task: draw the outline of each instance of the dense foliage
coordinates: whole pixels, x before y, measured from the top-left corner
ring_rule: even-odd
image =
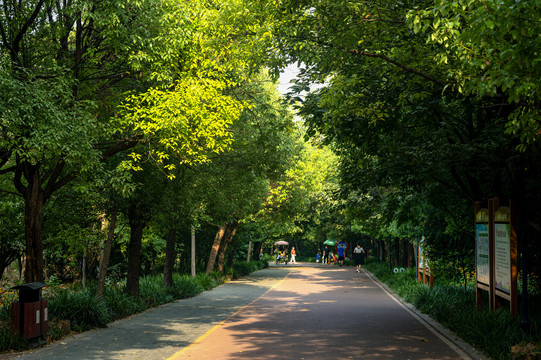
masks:
[[[399,237],[413,239],[425,235],[435,265],[443,265],[446,270],[460,261],[471,264],[473,260],[473,203],[478,200],[485,207],[488,199],[498,197],[505,206],[511,201],[521,214],[515,226],[526,249],[527,261],[539,275],[539,233],[541,213],[538,208],[540,175],[537,164],[540,156],[539,131],[540,127],[539,58],[539,6],[536,2],[492,1],[377,1],[301,1],[278,1],[265,7],[262,2],[257,2],[273,18],[271,56],[296,61],[303,69],[291,96],[308,89],[311,83],[318,82],[322,87],[303,97],[293,97],[308,128],[308,135],[324,139],[340,157],[340,190],[349,222],[362,232],[375,238]]]
[[[0,11],[0,272],[11,280],[90,283],[97,279],[97,296],[107,298],[106,285],[126,281],[126,290],[137,299],[153,296],[158,303],[174,296],[176,275],[250,270],[250,265],[233,265],[252,254],[272,254],[275,240],[287,240],[301,258],[313,258],[327,238],[358,242],[381,258],[412,265],[400,255],[423,237],[434,273],[466,280],[466,269],[474,266],[473,206],[495,197],[516,209],[522,276],[541,275],[541,209],[540,128],[539,1],[481,0],[362,1],[358,0],[225,0],[221,1],[123,0],[53,2],[49,0],[6,1]],[[276,92],[276,75],[291,62],[302,68],[286,100]],[[160,274],[169,293],[159,293],[139,279]],[[94,316],[97,327],[108,317],[98,311]]]

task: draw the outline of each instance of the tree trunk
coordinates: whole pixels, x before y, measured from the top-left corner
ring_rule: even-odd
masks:
[[[223,240],[220,246],[218,255],[217,266],[217,271],[223,272],[224,268],[225,258],[227,247],[231,242],[233,238],[236,233],[238,226],[238,222],[232,222],[234,223],[227,224],[226,232]]]
[[[85,242],[85,246],[83,250],[82,267],[81,271],[82,275],[82,285],[83,289],[86,289],[87,269],[87,257],[89,242],[89,237],[87,237]]]
[[[146,225],[146,221],[144,218],[144,211],[136,204],[129,206],[128,213],[129,221],[131,229],[130,234],[130,241],[127,248],[128,256],[127,283],[126,289],[128,293],[135,296],[139,296],[139,285],[141,262],[141,252],[143,231]]]
[[[105,286],[105,282],[107,274],[108,265],[116,226],[117,216],[117,210],[116,206],[112,209],[111,218],[107,234],[107,238],[100,257],[99,270],[99,276],[97,289],[96,294],[98,297],[102,297],[104,293]]]
[[[400,259],[399,266],[402,267],[407,267],[407,247],[406,249],[407,244],[406,240],[402,238],[400,238],[399,241],[399,247],[400,251],[399,258]]]
[[[135,296],[139,296],[139,284],[141,260],[141,256],[142,238],[143,230],[145,226],[143,223],[138,223],[133,225],[132,225],[130,233],[130,241],[128,245],[128,259],[127,280],[127,284],[126,289],[128,293]]]
[[[226,226],[219,226],[211,250],[207,264],[206,273],[207,274],[211,273],[214,269],[214,266],[220,245],[224,236]]]
[[[234,242],[231,246],[231,251],[229,251],[228,259],[227,260],[227,265],[225,265],[229,268],[233,267],[234,263],[234,255],[237,244],[237,242]]]
[[[34,282],[39,282],[43,281],[43,245],[41,219],[44,202],[44,195],[43,191],[40,187],[39,172],[35,168],[32,176],[28,179],[29,183],[23,194],[25,199],[25,223],[26,255],[25,280],[27,283]]]
[[[390,241],[393,241],[392,249],[393,255],[392,254],[393,260],[393,267],[395,267],[399,266],[400,262],[400,255],[399,240],[397,237]]]
[[[18,192],[23,196],[25,204],[25,235],[26,251],[25,249],[26,261],[24,276],[26,282],[30,282],[43,281],[43,250],[42,227],[41,222],[43,206],[52,193],[60,188],[70,181],[75,177],[75,171],[61,178],[60,177],[65,166],[64,162],[60,161],[52,168],[46,171],[42,181],[40,174],[41,163],[35,164],[31,164],[27,162],[21,162],[18,156],[16,160],[17,165],[14,176],[14,184]],[[21,181],[24,175],[25,182]],[[41,187],[45,184],[44,188]]]
[[[18,259],[19,271],[19,275],[18,280],[21,281],[25,271],[24,269],[26,269],[26,256],[25,256],[21,254]]]
[[[252,241],[250,240],[248,245],[247,258],[247,263],[249,263],[251,258],[252,245]]]
[[[415,256],[414,245],[410,242],[408,241],[407,245],[408,255],[408,260],[407,267],[410,268],[415,268]]]
[[[175,251],[176,233],[176,228],[170,228],[167,235],[166,245],[166,249],[164,267],[164,285],[170,288],[173,284],[173,274],[174,266],[176,255]]]
[[[259,242],[259,241],[254,243],[254,248],[253,252],[254,256],[253,255],[254,259],[261,260],[260,253],[261,255],[261,242]]]
[[[392,248],[392,241],[390,237],[388,241],[384,241],[385,251],[385,261],[388,261],[390,268],[392,265],[392,258],[391,254]]]

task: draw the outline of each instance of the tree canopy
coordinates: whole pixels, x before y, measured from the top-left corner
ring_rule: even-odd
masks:
[[[174,257],[175,237],[192,225],[206,227],[204,250],[212,253],[207,264],[208,271],[236,246],[237,239],[256,239],[268,244],[279,238],[302,242],[312,251],[329,236],[416,238],[424,234],[438,256],[444,257],[450,246],[465,248],[464,256],[472,256],[471,210],[474,202],[497,197],[512,201],[525,211],[526,239],[539,235],[541,212],[537,209],[540,149],[539,2],[502,0],[413,1],[239,0],[178,2],[173,0],[123,0],[54,2],[47,0],[4,1],[0,14],[0,173],[2,225],[9,233],[22,230],[16,223],[23,218],[28,282],[43,279],[43,232],[62,224],[49,219],[55,205],[70,212],[64,233],[81,231],[72,247],[90,249],[87,234],[118,217],[133,233],[120,246],[134,261],[131,283],[137,283],[141,248],[147,238],[167,237],[167,254]],[[274,80],[281,69],[292,62],[302,68],[287,102],[276,93]],[[6,255],[16,253],[21,247],[2,238]],[[85,202],[80,213],[71,210],[70,198]],[[46,240],[61,248],[68,235]],[[531,259],[539,252],[539,244],[529,241]],[[98,218],[92,228],[84,217]],[[237,232],[250,231],[250,236],[234,237]],[[42,226],[44,212],[51,228]],[[309,91],[313,83],[320,85],[317,90]],[[175,259],[168,257],[169,269]]]

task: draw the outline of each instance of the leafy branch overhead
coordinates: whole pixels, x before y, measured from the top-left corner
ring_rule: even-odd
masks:
[[[340,74],[347,76],[370,72],[383,76],[389,81],[400,81],[406,86],[425,87],[444,96],[467,96],[474,101],[483,100],[483,106],[501,107],[507,114],[507,132],[519,136],[521,149],[538,140],[540,95],[539,86],[540,70],[539,6],[536,1],[521,2],[509,1],[425,1],[419,2],[387,1],[378,2],[354,1],[307,1],[279,1],[266,4],[258,1],[253,2],[270,13],[273,37],[270,41],[271,57],[277,53],[306,66],[306,81],[330,82]]]

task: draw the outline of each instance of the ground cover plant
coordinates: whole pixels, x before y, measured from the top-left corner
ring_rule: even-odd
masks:
[[[427,314],[466,341],[492,358],[499,360],[510,359],[511,347],[523,343],[541,343],[539,294],[532,294],[529,299],[530,307],[530,324],[525,332],[521,327],[521,318],[512,318],[504,304],[498,311],[493,312],[488,309],[488,305],[478,310],[476,304],[475,289],[471,284],[465,288],[463,284],[455,283],[446,279],[437,279],[433,288],[420,284],[416,281],[414,268],[401,272],[395,273],[389,269],[389,265],[369,260],[366,265],[366,269],[391,288],[393,292],[407,302],[413,305],[422,312]],[[485,299],[484,304],[488,304],[488,299]]]

